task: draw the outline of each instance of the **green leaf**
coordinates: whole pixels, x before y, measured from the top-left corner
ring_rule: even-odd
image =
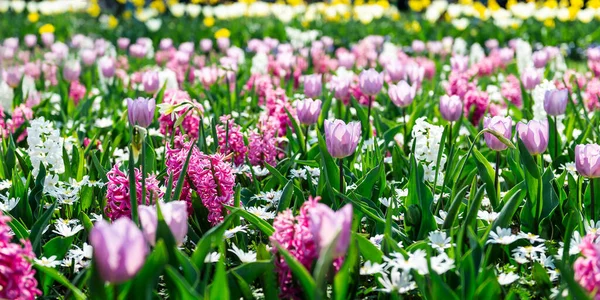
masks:
[[[49,223],[50,220],[53,214],[57,204],[56,202],[51,205],[49,209],[46,210],[34,224],[32,228],[31,227],[30,239],[32,246],[37,256],[41,255],[41,242],[43,231]]]
[[[294,185],[292,180],[289,180],[287,184],[284,187],[278,204],[277,211],[278,212],[280,212],[290,207],[291,207],[291,202],[294,192]]]
[[[293,128],[297,138],[297,141],[300,147],[302,153],[306,153],[307,149],[306,148],[305,138],[302,130],[298,123],[296,118],[294,118],[292,114],[289,112],[287,108],[284,108],[289,120],[291,121]]]
[[[243,209],[238,208],[229,206],[225,206],[228,210],[232,212],[236,212],[247,221],[255,226],[261,231],[268,236],[271,236],[274,232],[275,231],[272,225],[269,224],[269,223],[262,219],[250,213]]]
[[[370,199],[375,185],[380,178],[383,170],[382,166],[383,162],[382,160],[377,166],[369,171],[357,184],[357,186],[354,192],[366,198]]]
[[[494,186],[494,180],[495,172],[490,165],[487,159],[475,148],[473,148],[473,154],[476,159],[477,168],[479,172],[480,177],[486,186],[486,191],[491,204],[493,208],[498,208],[498,203],[497,187]]]
[[[48,267],[42,266],[34,262],[34,267],[39,271],[47,276],[48,276],[68,289],[72,295],[76,299],[86,299],[85,294],[71,283],[71,282],[60,273],[54,269]]]
[[[355,232],[352,232],[352,236],[358,244],[358,248],[360,252],[366,261],[370,261],[374,263],[381,263],[383,259],[383,254],[381,250],[371,243],[368,239],[361,235]]]
[[[359,265],[359,249],[358,244],[354,235],[351,240],[349,248],[343,264],[340,269],[337,273],[334,278],[333,286],[334,294],[336,300],[353,299],[357,296],[353,293],[349,295],[348,293],[355,289],[350,288],[351,283],[354,281],[353,278],[356,278],[356,272]]]
[[[163,240],[159,240],[156,244],[153,250],[147,258],[145,264],[132,280],[129,288],[121,293],[120,299],[128,299],[129,296],[135,296],[136,299],[152,299],[153,295],[153,291],[158,283],[159,277],[163,272],[169,260],[168,252]]]
[[[448,211],[447,215],[441,228],[448,229],[456,222],[458,218],[457,217],[459,209],[470,186],[466,185],[457,193],[452,201],[450,208]]]
[[[175,299],[201,299],[201,297],[189,284],[173,266],[167,265],[166,268],[166,278],[173,288],[168,291],[172,294]],[[226,289],[221,293],[226,294],[227,290]]]
[[[196,248],[193,253],[191,259],[194,264],[198,269],[198,270],[202,271],[206,255],[210,252],[212,248],[221,243],[224,233],[227,229],[232,221],[237,217],[238,212],[234,211],[227,216],[226,216],[222,223],[212,228],[204,234],[204,235],[198,242]]]
[[[213,283],[210,285],[209,294],[209,299],[212,300],[229,299],[229,289],[228,285],[226,269],[225,264],[225,257],[226,253],[221,253],[220,258],[216,265],[216,270]],[[224,246],[223,246],[221,252],[224,252]]]
[[[540,173],[537,165],[534,159],[528,151],[527,149],[520,138],[518,140],[519,152],[521,160],[521,163],[525,166],[525,170],[535,178],[539,179],[540,177]]]
[[[526,194],[525,189],[526,186],[524,181],[523,181],[517,185],[506,194],[505,198],[511,196],[505,202],[505,203],[497,218],[492,224],[491,228],[494,229],[498,227],[505,228],[509,226],[511,222],[513,217],[517,211],[521,204]]]

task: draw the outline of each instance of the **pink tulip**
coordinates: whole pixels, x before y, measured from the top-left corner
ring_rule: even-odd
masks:
[[[523,142],[523,143],[531,155],[537,155],[542,153],[546,151],[548,145],[549,137],[548,121],[546,120],[539,121],[535,120],[532,120],[527,123],[519,122],[516,127],[519,137]]]
[[[187,216],[188,218],[187,209],[187,205],[185,201],[172,201],[174,202],[161,203],[160,206],[161,212],[166,223],[169,227],[177,244],[182,244],[188,231]],[[158,226],[157,209],[155,206],[140,205],[138,209],[139,213],[140,222],[142,226],[142,230],[149,244],[154,246],[156,242],[156,234]]]
[[[456,95],[449,96],[444,94],[440,99],[440,112],[443,118],[450,122],[453,122],[458,120],[462,114],[463,104],[459,97]]]
[[[403,108],[409,106],[413,101],[415,97],[416,91],[415,87],[408,84],[406,81],[402,80],[396,85],[390,85],[388,90],[388,94],[392,102],[398,107]]]
[[[320,115],[321,110],[322,102],[321,100],[315,100],[309,98],[302,100],[298,100],[296,103],[296,109],[298,120],[302,123],[306,125],[310,125],[316,123]]]
[[[359,122],[351,122],[347,124],[343,121],[337,119],[333,121],[327,120],[324,122],[326,144],[329,154],[336,158],[343,158],[352,155],[355,151],[361,136],[361,126]]]
[[[318,202],[310,212],[310,227],[316,245],[319,252],[329,247],[335,241],[336,243],[334,249],[333,257],[337,258],[345,255],[347,251],[350,241],[353,213],[353,209],[351,204],[347,204],[338,211],[336,212],[326,205]]]
[[[575,148],[575,162],[578,173],[582,176],[589,178],[596,178],[600,177],[600,145],[594,144],[587,144],[585,145],[577,145]]]
[[[484,128],[492,130],[499,134],[507,139],[510,139],[512,135],[512,119],[509,117],[494,116],[493,118],[485,117],[484,120]],[[504,150],[508,147],[503,143],[491,133],[484,133],[484,138],[489,148],[496,151],[500,151]]]

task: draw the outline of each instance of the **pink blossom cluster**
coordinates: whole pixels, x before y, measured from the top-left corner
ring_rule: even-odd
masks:
[[[592,111],[596,109],[600,108],[600,104],[599,100],[600,94],[600,80],[596,76],[589,81],[588,82],[586,87],[585,94],[586,105],[589,110]]]
[[[185,200],[188,204],[188,213],[191,213],[192,190],[196,192],[204,205],[208,211],[208,220],[212,225],[216,225],[223,220],[223,205],[233,205],[235,177],[231,163],[228,162],[223,154],[219,153],[210,155],[205,154],[198,150],[193,141],[186,141],[184,136],[177,136],[173,147],[167,147],[166,165],[168,174],[173,177],[174,187],[181,173],[189,152],[192,151],[189,162],[181,195],[179,200]]]
[[[515,76],[511,74],[511,75],[507,76],[505,82],[501,86],[501,93],[503,97],[519,108],[522,107],[522,94],[521,87],[519,79]]]
[[[129,178],[128,175],[121,171],[118,164],[115,164],[111,170],[107,174],[108,181],[107,186],[107,203],[104,210],[106,215],[112,220],[115,220],[121,217],[126,217],[131,218],[131,206]],[[164,194],[159,187],[159,183],[154,175],[146,176],[146,198],[145,203],[148,204],[155,203],[158,199],[162,198]],[[142,174],[140,170],[136,168],[135,171],[136,198],[138,204],[143,204],[142,199]]]
[[[78,81],[74,81],[70,83],[69,94],[69,98],[73,100],[76,106],[85,96],[86,92],[86,87]]]
[[[595,233],[588,233],[583,239],[579,247],[582,256],[577,259],[574,264],[575,280],[584,288],[588,291],[592,292],[600,290],[600,243],[599,236]],[[600,299],[600,294],[596,293],[595,299]]]
[[[12,237],[11,230],[7,223],[12,219],[0,212],[0,299],[12,299],[23,300],[34,299],[38,296],[42,295],[41,291],[37,288],[37,282],[35,278],[35,271],[32,267],[31,261],[36,257],[28,240],[22,240],[20,244],[11,242]]]
[[[233,154],[233,160],[235,165],[240,165],[244,163],[245,157],[248,150],[245,144],[244,137],[241,131],[241,126],[235,123],[235,122],[228,114],[220,117],[221,124],[216,127],[219,147],[219,152],[225,155]]]
[[[277,152],[275,135],[275,131],[279,123],[275,119],[275,122],[271,122],[274,118],[266,116],[262,116],[258,131],[250,131],[248,138],[249,139],[248,150],[249,148],[248,157],[249,161],[253,166],[268,164],[272,166],[276,165]]]
[[[465,95],[463,100],[464,106],[464,115],[469,117],[473,124],[478,124],[488,107],[489,102],[489,98],[487,93],[482,91],[476,90],[469,90]]]
[[[192,136],[195,140],[199,136],[200,116],[198,110],[203,111],[202,105],[195,100],[191,99],[190,95],[185,91],[174,89],[167,89],[164,94],[163,102],[175,105],[185,102],[189,102],[197,108],[187,112],[187,109],[176,112],[174,117],[170,114],[166,114],[159,116],[158,120],[160,125],[160,132],[167,136],[173,134],[173,129],[175,135],[185,134],[180,131],[180,127],[173,128],[177,119],[185,114],[185,116],[181,126],[184,130],[186,135]]]

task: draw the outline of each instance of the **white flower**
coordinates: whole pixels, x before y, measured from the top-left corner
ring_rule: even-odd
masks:
[[[412,277],[408,271],[401,271],[397,269],[392,269],[389,277],[385,276],[378,278],[379,282],[384,287],[378,290],[380,291],[388,293],[396,292],[402,294],[409,292],[417,287],[416,282],[412,281]]]
[[[519,239],[521,239],[521,237],[512,234],[510,228],[503,229],[497,226],[496,231],[496,232],[492,231],[490,232],[489,237],[487,243],[501,244],[506,245],[510,244]]]
[[[363,275],[374,275],[372,274],[382,273],[386,265],[385,263],[381,264],[375,263],[370,262],[372,261],[368,261],[364,263],[364,264],[360,269],[360,274]]]
[[[429,238],[430,242],[429,245],[433,248],[438,250],[441,252],[445,249],[449,248],[453,245],[450,237],[447,237],[446,232],[438,231],[433,231],[429,233]]]
[[[267,211],[267,208],[263,206],[258,206],[260,207],[247,207],[246,210],[250,213],[255,215],[264,220],[270,220],[275,218],[275,214],[276,213]]]
[[[266,201],[269,205],[271,207],[278,205],[280,199],[283,192],[281,189],[281,191],[277,191],[271,190],[272,191],[265,192],[261,192],[258,194],[253,196],[252,198],[256,200],[261,200]]]
[[[256,252],[253,251],[245,252],[237,247],[235,244],[232,244],[232,249],[227,250],[235,254],[240,260],[240,261],[244,263],[257,261],[256,260]]]
[[[205,258],[204,262],[207,263],[215,263],[219,261],[220,257],[220,253],[218,252],[211,252],[210,254],[209,252]]]
[[[306,169],[299,169],[297,170],[294,169],[290,170],[292,180],[294,178],[301,178],[305,180],[307,180],[307,173]]]
[[[12,185],[12,181],[7,179],[5,180],[0,181],[0,190],[2,190],[9,189]]]
[[[454,260],[448,257],[448,255],[444,252],[443,252],[439,255],[431,258],[430,263],[431,261],[431,269],[438,274],[443,274],[450,270],[454,268]]]
[[[508,285],[519,279],[519,276],[516,274],[512,272],[508,273],[500,273],[498,276],[498,283],[501,285]]]
[[[304,166],[304,169],[309,173],[311,177],[320,177],[320,169],[318,168],[313,168],[308,166]]]
[[[84,229],[83,226],[79,225],[72,227],[62,222],[59,222],[55,223],[55,230],[53,230],[53,233],[55,233],[64,237],[68,237],[72,236],[76,234],[80,231]]]
[[[35,259],[36,264],[46,267],[53,268],[61,264],[61,261],[57,261],[56,258],[58,258],[54,255],[52,256],[48,257],[50,258],[43,257],[40,259]]]
[[[226,230],[224,233],[224,237],[225,239],[229,239],[233,237],[236,233],[241,232],[247,233],[246,232],[247,226],[245,225],[241,225],[243,226],[237,226],[231,229]]]
[[[266,176],[270,173],[268,169],[266,168],[262,168],[259,166],[253,166],[252,169],[255,176],[260,177]]]
[[[383,242],[384,236],[383,234],[377,234],[369,239],[372,244],[379,248],[381,247],[381,243]]]
[[[529,240],[530,243],[540,242],[544,242],[545,240],[541,238],[537,235],[530,233],[519,232],[518,236],[525,239]]]
[[[539,259],[539,255],[543,253],[545,253],[546,247],[542,244],[535,246],[522,246],[518,247],[512,251],[514,255],[518,256],[521,258],[526,258],[533,261]]]
[[[496,220],[499,215],[498,213],[494,212],[490,212],[482,210],[480,210],[479,212],[478,210],[477,217],[478,219],[483,220],[489,223],[494,222],[492,221]]]
[[[0,201],[0,211],[8,212],[14,209],[18,204],[20,200],[19,198],[9,198],[11,199],[6,199],[2,201]]]

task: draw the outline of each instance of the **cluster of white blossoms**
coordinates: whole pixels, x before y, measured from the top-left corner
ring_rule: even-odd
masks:
[[[58,182],[57,174],[62,174],[65,170],[64,162],[62,157],[63,151],[63,140],[60,136],[59,130],[55,129],[52,123],[43,118],[37,118],[31,121],[28,130],[27,142],[29,146],[27,151],[32,165],[32,175],[37,176],[42,164],[46,171],[46,186],[52,183]]]
[[[417,161],[423,163],[424,169],[424,179],[430,182],[434,182],[436,170],[438,173],[438,179],[437,184],[442,184],[443,180],[443,169],[447,159],[446,154],[442,153],[441,156],[439,166],[437,163],[440,147],[440,143],[444,130],[442,126],[433,125],[427,122],[426,117],[422,117],[417,119],[413,127],[412,134],[415,144],[414,154]]]
[[[286,27],[285,29],[287,37],[289,38],[291,44],[295,49],[299,49],[305,46],[310,44],[317,39],[320,34],[320,32],[316,30],[301,31],[301,30],[291,27]]]

